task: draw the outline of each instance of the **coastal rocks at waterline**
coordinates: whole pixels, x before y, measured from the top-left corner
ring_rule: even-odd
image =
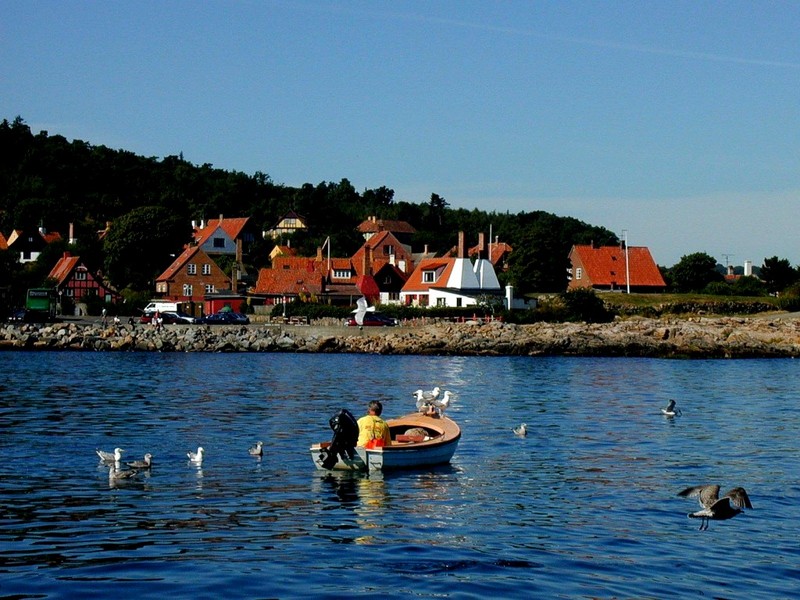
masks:
[[[522,356],[570,355],[575,356],[633,356],[686,358],[800,357],[800,320],[793,318],[742,318],[642,319],[634,318],[603,324],[568,323],[543,323],[516,325],[500,323],[447,323],[369,330],[341,327],[305,327],[256,325],[234,326],[171,325],[158,330],[148,326],[101,326],[97,324],[72,323],[8,325],[0,326],[0,349],[45,350],[199,352],[272,352],[361,353],[409,355]]]

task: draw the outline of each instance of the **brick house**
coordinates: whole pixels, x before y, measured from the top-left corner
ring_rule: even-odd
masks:
[[[156,280],[156,293],[165,299],[174,300],[178,302],[190,302],[196,305],[202,303],[206,295],[212,294],[226,290],[231,291],[232,281],[200,246],[189,246]]]

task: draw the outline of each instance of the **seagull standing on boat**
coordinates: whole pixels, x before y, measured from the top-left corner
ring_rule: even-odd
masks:
[[[113,453],[107,452],[97,449],[96,448],[96,453],[102,462],[107,463],[115,463],[120,461],[125,450],[120,448],[115,448]]]
[[[151,468],[152,464],[152,456],[150,453],[146,453],[142,461],[135,461],[126,463],[130,468],[135,469],[147,469]]]
[[[198,447],[197,452],[187,452],[187,456],[192,463],[197,465],[201,465],[203,460],[204,450],[202,447]]]
[[[513,429],[514,434],[521,437],[525,437],[527,434],[527,427],[526,423],[522,423],[521,425]]]
[[[442,399],[438,400],[434,399],[433,404],[442,414],[448,408],[452,397],[452,392],[448,391],[445,391]]]
[[[676,402],[674,399],[670,399],[666,407],[661,409],[661,412],[666,416],[672,417],[681,414],[680,409],[676,409]]]
[[[688,514],[688,518],[701,518],[700,530],[708,529],[709,520],[727,520],[743,512],[743,508],[753,509],[748,495],[744,488],[738,487],[731,489],[719,498],[720,485],[701,485],[687,488],[677,494],[683,497],[697,497],[703,510]]]
[[[254,456],[261,457],[263,454],[263,449],[262,451],[263,441],[258,441],[255,445],[249,448],[249,455]]]

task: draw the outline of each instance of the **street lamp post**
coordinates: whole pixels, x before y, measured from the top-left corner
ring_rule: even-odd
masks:
[[[625,247],[625,254],[626,274],[626,278],[627,294],[630,294],[630,283],[629,260],[628,247],[627,230],[623,230],[623,235]]]

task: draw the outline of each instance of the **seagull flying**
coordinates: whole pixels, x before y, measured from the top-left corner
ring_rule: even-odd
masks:
[[[132,461],[125,464],[133,469],[149,469],[152,465],[152,454],[148,453],[144,455],[144,460],[140,461]]]
[[[363,322],[368,308],[368,303],[365,297],[363,296],[356,300],[357,309],[354,317],[356,322],[358,326],[363,326]]]
[[[687,488],[677,494],[683,497],[697,497],[703,510],[688,514],[688,518],[701,518],[700,531],[708,528],[709,520],[727,520],[743,512],[744,507],[752,509],[752,505],[745,489],[741,487],[734,488],[725,493],[720,499],[719,495],[720,485],[701,485]]]
[[[187,456],[192,463],[199,465],[201,465],[203,460],[204,449],[202,447],[198,447],[197,452],[187,452]]]
[[[107,452],[97,449],[96,448],[96,453],[102,462],[109,463],[116,462],[120,462],[123,452],[124,454],[124,449],[119,448],[115,448],[113,453]]]
[[[680,415],[681,413],[680,409],[676,409],[676,403],[674,399],[670,399],[666,407],[662,408],[661,411],[665,416],[673,416]]]
[[[523,437],[527,435],[527,426],[524,422],[520,426],[513,428],[513,430],[514,434],[518,436]]]
[[[258,441],[255,445],[249,448],[249,454],[252,456],[262,456],[263,452],[262,448],[263,444],[263,442],[262,441]]]

